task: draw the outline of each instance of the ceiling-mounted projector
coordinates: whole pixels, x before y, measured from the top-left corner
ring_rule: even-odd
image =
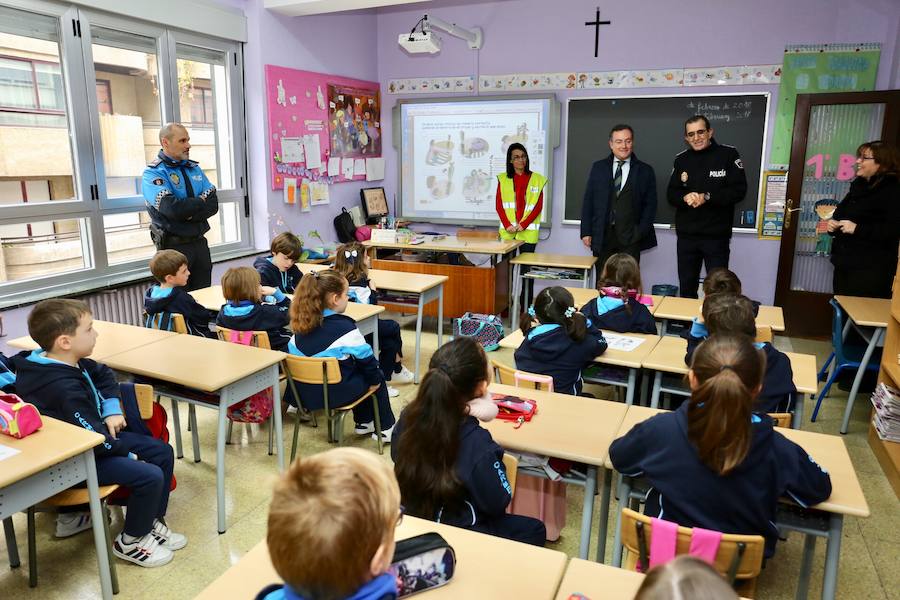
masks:
[[[431,29],[437,29],[468,42],[469,48],[477,50],[481,48],[483,37],[482,30],[477,27],[467,29],[434,17],[430,17],[426,14],[413,28],[409,33],[400,34],[398,40],[399,45],[410,54],[434,54],[441,51],[441,39]],[[420,32],[415,30],[420,27]]]
[[[407,34],[400,34],[398,41],[401,47],[410,54],[419,54],[424,53],[435,54],[441,51],[441,38],[432,32],[414,32]]]

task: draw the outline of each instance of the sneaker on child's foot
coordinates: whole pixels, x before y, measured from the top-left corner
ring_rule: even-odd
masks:
[[[399,391],[395,388],[389,385],[388,384],[387,389],[389,398],[394,398],[399,396]]]
[[[120,533],[116,538],[113,544],[113,553],[121,559],[149,568],[162,566],[169,563],[174,556],[172,551],[162,546],[152,531],[128,544],[124,540],[124,533]]]
[[[157,538],[162,546],[173,551],[179,550],[185,547],[187,543],[186,536],[172,531],[161,521],[156,519],[151,533]]]
[[[374,433],[375,430],[374,421],[371,421],[366,423],[356,423],[355,425],[354,432],[358,435],[364,435]]]
[[[393,429],[393,425],[392,427],[381,431],[382,441],[384,443],[391,443],[391,438]],[[377,441],[377,437],[374,431],[371,435],[372,439]]]
[[[415,382],[415,377],[413,373],[403,364],[400,371],[392,374],[391,379],[391,383],[400,384],[406,384]]]
[[[69,513],[58,513],[56,523],[55,537],[60,538],[66,538],[91,528],[92,522],[90,512],[71,512]]]

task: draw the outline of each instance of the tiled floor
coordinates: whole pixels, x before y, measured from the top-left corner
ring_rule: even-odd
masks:
[[[172,493],[168,519],[172,528],[187,535],[190,543],[165,567],[150,570],[117,561],[121,590],[120,599],[191,598],[264,538],[271,485],[277,473],[275,458],[266,455],[267,435],[265,428],[244,443],[226,447],[226,495],[228,531],[220,536],[216,531],[214,412],[198,409],[203,463],[193,463],[189,435],[185,432],[185,458],[176,465],[178,488]],[[845,518],[841,557],[838,597],[846,599],[900,599],[900,506],[870,450],[866,438],[869,403],[861,396],[855,408],[850,433],[844,437],[873,515],[867,519]],[[37,535],[40,572],[38,589],[29,589],[27,583],[25,520],[23,514],[14,518],[24,565],[17,570],[0,569],[0,598],[74,599],[99,597],[97,567],[91,534],[86,533],[64,540],[53,539],[54,516],[46,514],[37,515]],[[792,599],[802,544],[797,535],[780,544],[776,558],[768,563],[760,579],[757,598]],[[568,523],[559,540],[549,546],[573,556],[577,553],[582,496],[580,488],[570,487]],[[823,406],[817,423],[805,422],[804,429],[837,434],[847,392],[835,391]],[[302,427],[300,454],[308,455],[328,448],[323,428]],[[818,354],[820,365],[828,351],[827,343],[778,338],[775,343],[785,349]],[[819,597],[825,543],[818,543],[810,597]],[[415,394],[415,385],[405,385],[393,403],[397,414]],[[435,334],[423,334],[423,370],[436,346]],[[370,439],[357,438],[348,430],[346,443],[374,450],[376,444]],[[406,364],[411,367],[414,332],[403,328],[408,350]],[[512,365],[512,350],[499,350],[490,356]],[[0,550],[0,565],[9,564],[4,544]],[[289,452],[292,429],[285,427],[285,445]],[[121,529],[121,518],[115,515],[112,530]],[[806,414],[811,415],[813,403],[807,399]],[[186,410],[181,421],[186,424]]]

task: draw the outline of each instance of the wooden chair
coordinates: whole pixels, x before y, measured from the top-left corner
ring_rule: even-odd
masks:
[[[508,481],[511,489],[511,495],[515,495],[515,491],[517,476],[518,458],[508,453],[504,453],[503,458],[503,463],[505,467]]]
[[[344,406],[332,408],[329,403],[329,385],[340,383],[342,377],[338,361],[335,357],[321,358],[287,355],[285,360],[289,385],[293,386],[295,382],[317,385],[322,385],[324,401],[324,408],[328,426],[328,441],[340,444],[343,436],[343,420],[347,413],[362,402],[371,397],[374,409],[375,432],[378,444],[379,455],[383,453],[383,442],[381,436],[381,425],[377,399],[374,394],[381,384],[372,385],[358,399]],[[291,455],[291,463],[294,459],[297,449],[301,414],[298,410],[295,422]],[[295,394],[298,399],[301,397]]]
[[[773,343],[773,332],[771,326],[761,326],[757,325],[756,328],[756,336],[755,341],[761,343]]]
[[[37,559],[35,513],[39,511],[54,511],[63,507],[85,505],[89,503],[89,494],[86,488],[74,487],[63,491],[27,509],[27,528],[29,560],[29,587],[37,587]],[[119,590],[114,558],[112,551],[112,539],[109,529],[109,513],[106,501],[110,495],[118,489],[120,485],[99,486],[99,493],[102,509],[104,533],[106,538],[113,593],[117,594]],[[151,418],[153,413],[154,392],[152,386],[147,384],[134,384],[137,402],[141,418],[147,420]]]
[[[520,387],[527,387],[543,391],[553,391],[553,379],[549,376],[536,374],[518,370],[501,363],[495,360],[491,360],[491,365],[494,370],[495,376],[498,383]],[[523,385],[522,382],[527,382],[529,385]]]
[[[753,535],[723,534],[713,567],[731,583],[741,597],[752,598],[755,591],[757,577],[761,571],[765,545],[763,536]],[[649,564],[648,559],[652,536],[652,518],[625,507],[622,512],[621,536],[625,551],[623,569],[634,571],[639,560],[646,571]],[[679,526],[676,544],[676,555],[687,554],[689,551],[693,529]]]
[[[785,428],[791,428],[794,414],[790,413],[768,413],[768,416],[772,418],[775,426]],[[802,401],[802,399],[798,399],[798,401]]]

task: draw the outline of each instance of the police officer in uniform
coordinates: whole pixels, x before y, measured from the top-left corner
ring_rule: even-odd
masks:
[[[210,252],[204,234],[210,229],[207,220],[218,212],[218,201],[215,187],[211,184],[197,162],[189,160],[190,145],[188,132],[182,124],[168,123],[161,128],[159,134],[161,149],[156,160],[150,163],[143,173],[143,194],[151,220],[151,237],[157,250],[170,249],[180,251],[187,257],[190,276],[186,291],[210,287],[212,266]]]
[[[735,205],[745,198],[747,190],[746,177],[740,155],[734,147],[718,144],[713,137],[713,131],[707,118],[702,115],[694,115],[685,122],[685,140],[689,148],[676,156],[667,191],[668,202],[675,208],[675,222],[677,237],[677,258],[680,292],[681,297],[696,298],[702,263],[708,273],[715,268],[728,266]]]

